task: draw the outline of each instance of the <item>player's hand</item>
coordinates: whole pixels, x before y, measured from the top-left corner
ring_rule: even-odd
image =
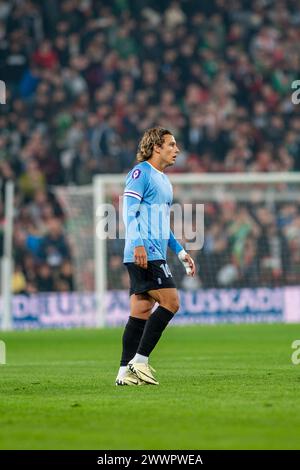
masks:
[[[139,266],[144,269],[147,269],[147,253],[144,247],[145,246],[136,246],[134,250],[134,261],[137,266]]]
[[[186,270],[187,275],[192,276],[196,275],[195,274],[196,269],[195,268],[195,264],[193,260],[189,254],[183,249],[178,254],[178,256],[180,260],[184,266]]]
[[[192,276],[196,275],[195,274],[195,270],[196,272],[195,265],[195,264],[193,260],[189,254],[187,253],[185,256],[185,261],[188,262],[189,267],[191,270],[191,272],[187,274],[189,275]]]

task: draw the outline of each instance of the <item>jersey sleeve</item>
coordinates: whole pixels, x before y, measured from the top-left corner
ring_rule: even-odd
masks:
[[[177,241],[174,235],[174,234],[170,228],[170,235],[168,243],[168,247],[176,254],[178,254],[183,249],[182,245]]]
[[[140,201],[142,200],[145,191],[146,183],[146,175],[145,171],[138,168],[134,168],[129,174],[126,180],[126,183],[124,192],[124,196],[126,196],[134,198]]]

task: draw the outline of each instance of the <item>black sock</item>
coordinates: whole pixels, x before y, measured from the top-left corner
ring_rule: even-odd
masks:
[[[137,351],[144,329],[147,320],[145,320],[133,317],[130,316],[126,325],[125,328],[122,339],[122,347],[123,345],[121,361],[120,366],[126,366],[129,362],[135,355]]]
[[[146,324],[143,335],[140,342],[137,353],[148,357],[158,342],[164,330],[174,315],[171,311],[161,306],[159,306],[151,315]]]

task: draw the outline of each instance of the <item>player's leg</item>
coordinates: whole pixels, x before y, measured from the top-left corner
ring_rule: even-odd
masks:
[[[150,297],[159,304],[155,311],[151,315],[146,325],[137,350],[137,354],[141,355],[148,358],[154,348],[159,340],[164,330],[179,308],[179,298],[177,288],[164,288],[162,289],[158,289],[147,291]]]
[[[144,294],[132,294],[130,298],[130,316],[124,330],[122,341],[122,353],[120,367],[116,381],[116,385],[130,385],[128,384],[136,385],[137,379],[128,370],[126,366],[136,353],[143,333],[146,322],[150,315],[155,301],[146,293]]]
[[[155,302],[147,293],[142,294],[133,294],[130,298],[130,316],[124,330],[122,341],[123,351],[122,349],[121,366],[126,366],[136,353],[143,333],[146,322],[150,316]]]
[[[130,370],[136,374],[141,379],[153,384],[158,384],[152,373],[150,366],[148,364],[148,360],[149,356],[157,344],[164,330],[179,308],[179,296],[176,288],[163,288],[163,289],[148,290],[149,296],[159,304],[156,310],[152,313],[147,322],[137,350],[137,352],[129,366]]]
[[[148,295],[156,302],[161,306],[169,310],[174,315],[179,309],[179,299],[178,290],[175,288],[165,288],[161,289],[157,289],[148,291]]]

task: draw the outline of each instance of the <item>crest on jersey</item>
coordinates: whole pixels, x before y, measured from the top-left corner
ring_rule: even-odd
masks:
[[[133,171],[132,176],[133,179],[137,179],[140,175],[141,174],[141,170],[137,169]]]

